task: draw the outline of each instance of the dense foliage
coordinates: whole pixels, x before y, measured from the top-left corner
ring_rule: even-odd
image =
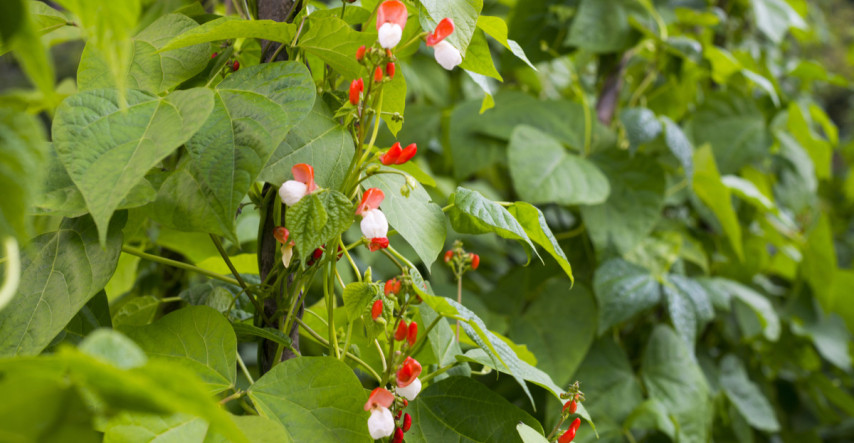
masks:
[[[3,0],[0,10],[0,239],[3,245],[0,299],[0,441],[361,441],[648,441],[849,441],[854,439],[854,375],[851,358],[854,183],[849,80],[854,77],[854,35],[845,35],[854,7],[844,1],[768,0],[363,0],[359,1],[217,0]]]

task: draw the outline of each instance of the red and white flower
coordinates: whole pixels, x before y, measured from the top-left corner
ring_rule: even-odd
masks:
[[[356,210],[356,214],[362,216],[362,220],[360,226],[363,235],[370,240],[369,249],[374,251],[388,247],[389,243],[387,238],[388,228],[388,223],[386,217],[378,208],[384,198],[383,192],[377,188],[371,188],[365,191],[361,202]]]
[[[293,166],[291,170],[295,180],[289,180],[283,183],[279,190],[279,195],[284,204],[288,206],[292,206],[299,202],[304,196],[314,191],[317,187],[314,181],[314,175],[313,168],[307,164],[301,163]]]
[[[396,393],[411,401],[415,399],[421,389],[422,385],[418,377],[422,370],[420,363],[411,357],[407,357],[396,374],[397,384]]]
[[[364,410],[371,412],[368,422],[369,433],[374,440],[391,436],[395,428],[395,420],[389,408],[394,402],[394,398],[393,394],[384,388],[378,387],[373,390],[368,400],[364,406]]]
[[[376,25],[378,33],[378,39],[382,47],[388,49],[392,49],[400,42],[402,35],[408,16],[408,12],[405,5],[400,0],[389,0],[382,3],[379,7],[377,13],[377,21]]]
[[[428,35],[426,41],[427,46],[434,48],[434,57],[439,64],[446,70],[451,70],[462,62],[462,56],[459,50],[444,39],[454,32],[455,26],[451,18],[443,18],[439,23],[431,35]]]

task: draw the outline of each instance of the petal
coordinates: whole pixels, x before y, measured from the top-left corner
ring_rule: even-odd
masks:
[[[398,164],[404,164],[415,156],[417,152],[417,147],[415,143],[412,143],[402,150],[402,151],[395,163]]]
[[[376,440],[386,437],[391,436],[395,428],[394,418],[387,407],[371,409],[371,414],[368,420],[368,426],[371,437]]]
[[[364,406],[364,410],[367,411],[377,407],[389,408],[393,404],[394,400],[393,394],[384,388],[380,387],[376,387],[371,393],[368,400]]]
[[[443,40],[454,32],[455,28],[454,21],[450,18],[445,18],[441,20],[435,29],[432,34],[427,37],[426,42],[427,46],[434,46]]]
[[[387,237],[388,229],[388,223],[384,214],[379,209],[375,209],[364,212],[362,221],[360,223],[360,227],[363,235],[368,239],[383,238]]]
[[[278,192],[282,202],[288,206],[292,206],[296,204],[308,193],[308,189],[307,185],[299,181],[289,180],[282,184]]]
[[[403,28],[394,23],[385,23],[378,29],[378,41],[383,48],[389,49],[393,48],[401,41]]]
[[[446,70],[451,70],[462,62],[462,57],[460,53],[456,48],[446,41],[442,41],[434,46],[434,56],[437,62]]]
[[[377,188],[369,188],[363,194],[361,202],[357,208],[356,215],[364,215],[368,211],[373,210],[378,208],[384,199],[384,195],[383,191]]]
[[[422,384],[418,378],[415,378],[410,384],[404,387],[400,387],[396,388],[396,393],[410,401],[414,400],[420,391],[422,386]]]
[[[307,187],[307,193],[314,191],[317,187],[314,181],[314,172],[312,166],[307,164],[301,163],[293,166],[291,171],[296,181],[304,183]]]
[[[405,5],[400,0],[389,0],[382,3],[377,10],[377,29],[379,30],[384,23],[392,23],[398,25],[401,30],[405,27],[408,16],[408,12]]]
[[[396,164],[402,152],[401,146],[399,142],[396,142],[389,150],[380,157],[381,163],[384,165]]]

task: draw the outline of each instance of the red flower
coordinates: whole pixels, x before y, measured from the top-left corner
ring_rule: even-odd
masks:
[[[396,163],[397,164],[403,164],[410,160],[417,152],[417,147],[414,142],[403,149]]]
[[[417,339],[418,327],[417,323],[414,321],[409,324],[407,339],[410,346],[413,346]]]
[[[278,242],[284,244],[286,243],[289,236],[289,232],[286,228],[279,226],[281,227],[276,227],[274,230],[274,236]]]
[[[577,417],[573,422],[570,427],[570,429],[572,429],[576,430],[580,427],[581,421],[581,419]]]
[[[369,246],[369,251],[374,252],[378,250],[388,248],[389,244],[388,238],[384,237],[377,237],[371,239]]]
[[[386,73],[391,80],[394,77],[396,68],[394,63],[391,62],[386,65]]]
[[[384,306],[382,300],[377,299],[374,303],[371,311],[372,319],[375,321],[379,318],[383,311]]]
[[[411,357],[407,357],[402,364],[396,375],[397,377],[397,383],[398,387],[405,387],[409,385],[419,376],[422,371],[422,367],[419,362]]]
[[[356,58],[359,62],[360,61],[364,58],[366,52],[366,48],[365,45],[361,45],[357,50],[356,54]]]
[[[398,294],[401,288],[401,282],[395,278],[387,281],[384,287],[384,291],[385,295],[394,294]]]
[[[390,149],[380,156],[380,160],[384,165],[403,164],[410,160],[417,152],[417,147],[414,142],[402,150],[400,142],[396,142]]]
[[[396,341],[402,341],[406,339],[408,330],[406,322],[401,320],[399,323],[396,331],[394,337]]]
[[[388,49],[394,48],[400,41],[408,16],[408,12],[405,5],[398,0],[390,0],[382,3],[377,10],[377,20],[376,25],[378,33],[378,39],[382,47]]]
[[[314,172],[312,166],[307,164],[301,163],[293,166],[292,171],[295,180],[306,184],[307,188],[307,192],[310,193],[317,189],[317,185],[314,181]]]
[[[470,253],[469,255],[471,260],[471,264],[472,270],[476,270],[478,268],[480,259],[478,254]]]
[[[378,188],[368,188],[363,194],[361,202],[355,211],[356,215],[362,215],[366,212],[371,210],[378,209],[384,198],[384,192]]]
[[[452,250],[447,250],[444,256],[444,261],[448,264],[453,257],[454,253]]]
[[[435,29],[431,35],[427,36],[426,41],[427,46],[434,46],[443,40],[447,37],[454,32],[455,28],[454,21],[450,18],[445,18],[440,21]]]
[[[566,431],[566,432],[559,437],[558,442],[559,443],[570,443],[574,438],[576,433],[576,429],[571,427]]]
[[[215,51],[213,54],[212,52],[211,59],[212,59],[216,58],[218,55],[217,51],[216,53]]]
[[[383,71],[381,67],[377,66],[374,73],[374,80],[377,84],[378,83],[382,82],[383,78]]]
[[[389,408],[394,403],[394,395],[383,387],[377,387],[371,393],[368,400],[364,406],[364,410],[367,411],[377,407]]]
[[[349,93],[349,100],[351,104],[356,105],[359,103],[360,95],[364,88],[364,83],[361,77],[352,81],[350,86]]]
[[[565,404],[562,410],[562,412],[567,412],[568,410],[568,414],[573,414],[576,412],[577,408],[577,404],[575,400],[571,400]]]

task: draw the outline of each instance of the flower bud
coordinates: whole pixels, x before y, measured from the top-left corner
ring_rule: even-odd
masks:
[[[289,231],[285,228],[281,226],[274,228],[274,236],[278,242],[284,244],[286,243],[289,236]]]
[[[410,415],[409,413],[405,413],[403,417],[403,423],[401,427],[402,431],[404,432],[408,432],[408,431],[411,427],[412,420]]]
[[[240,65],[239,61],[235,60],[232,66],[233,71],[235,71],[239,70],[240,66]]]
[[[572,423],[570,427],[570,429],[572,429],[576,430],[580,427],[581,421],[581,420],[578,416]]]
[[[364,58],[366,52],[366,48],[365,45],[361,45],[357,50],[356,55],[356,59],[361,62]]]
[[[361,77],[352,81],[350,86],[349,93],[349,100],[352,105],[358,105],[360,99],[360,95],[364,88],[364,83]]]
[[[373,320],[376,321],[380,316],[382,313],[384,308],[382,300],[378,299],[374,303],[372,307],[371,314]]]
[[[371,238],[370,242],[368,246],[370,251],[373,252],[378,250],[388,248],[389,244],[388,238],[384,237],[379,237],[377,238]]]
[[[380,160],[383,165],[389,165],[396,164],[402,152],[401,144],[399,142],[395,142],[390,149],[380,156]]]
[[[404,438],[403,433],[403,432],[400,428],[396,428],[394,432],[394,436],[391,441],[391,443],[402,443]]]
[[[445,252],[444,259],[445,263],[449,263],[453,257],[454,253],[453,250],[449,250]]]
[[[478,268],[480,259],[478,254],[470,253],[469,255],[471,262],[471,266],[472,270],[476,270]]]
[[[407,339],[410,346],[412,346],[415,344],[417,337],[418,330],[418,326],[416,322],[412,321],[409,326],[408,329]]]
[[[558,442],[559,443],[570,443],[574,438],[576,433],[576,429],[571,427],[566,431],[566,432],[559,437]]]
[[[417,147],[415,143],[412,143],[402,150],[401,154],[397,160],[396,164],[403,164],[413,158],[417,152]]]
[[[391,62],[386,65],[386,73],[391,80],[394,77],[396,70],[395,64]]]
[[[383,71],[381,67],[377,66],[374,73],[374,80],[377,84],[378,83],[382,82],[383,78]]]
[[[562,410],[563,413],[568,414],[573,414],[576,412],[577,408],[577,404],[575,400],[571,400],[565,404]]]
[[[216,58],[218,55],[217,51],[216,53],[215,51],[213,54],[212,52],[211,59],[212,59]]]
[[[394,337],[396,341],[402,341],[407,338],[408,329],[407,325],[405,321],[401,320],[399,323],[396,331]]]

